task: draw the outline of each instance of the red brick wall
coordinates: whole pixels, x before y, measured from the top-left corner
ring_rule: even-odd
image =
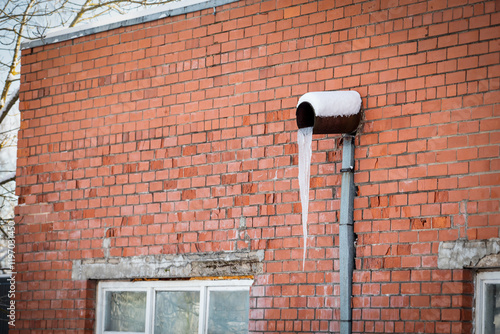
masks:
[[[308,91],[354,89],[363,97],[364,120],[356,140],[355,206],[356,260],[353,291],[353,330],[357,333],[472,333],[473,273],[467,270],[438,270],[437,253],[440,241],[499,238],[500,148],[500,5],[494,1],[353,1],[244,0],[217,8],[215,16],[211,9],[34,48],[23,50],[21,96],[22,123],[19,139],[17,186],[17,317],[15,333],[92,333],[96,282],[71,280],[72,260],[104,257],[103,239],[110,238],[109,257],[265,249],[264,273],[257,276],[251,294],[250,332],[259,333],[337,332],[339,328],[338,218],[340,183],[341,136],[321,135],[314,136],[307,263],[302,271],[302,232],[298,191],[295,107],[299,97]]]

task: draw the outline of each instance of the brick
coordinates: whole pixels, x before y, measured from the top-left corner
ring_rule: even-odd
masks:
[[[498,48],[495,43],[498,19],[493,2],[467,5],[464,1],[446,5],[441,1],[401,4],[396,1],[358,3],[322,1],[317,3],[283,0],[249,4],[234,3],[217,8],[215,16],[210,10],[162,20],[75,40],[23,51],[21,105],[24,118],[19,136],[18,165],[19,223],[18,250],[24,258],[18,266],[55,285],[55,277],[70,277],[55,255],[70,259],[85,257],[104,258],[102,237],[110,240],[108,254],[112,257],[213,252],[238,249],[265,249],[264,273],[256,275],[252,289],[250,329],[254,332],[338,331],[338,286],[325,286],[324,282],[338,282],[338,212],[340,192],[340,136],[314,136],[309,247],[305,273],[301,271],[302,246],[297,174],[294,110],[298,97],[309,90],[357,89],[363,97],[363,129],[356,137],[355,183],[358,188],[354,213],[357,240],[353,324],[356,332],[468,332],[472,292],[453,288],[451,272],[438,270],[436,256],[440,240],[481,239],[498,236],[498,179],[492,171],[498,166],[499,140],[494,120],[498,112]],[[31,289],[26,282],[18,281],[23,295],[36,295],[34,306],[64,302],[52,298],[55,290]],[[60,321],[60,328],[78,327],[76,317]],[[55,311],[45,311],[43,320],[54,324]],[[52,220],[57,233],[40,229]],[[76,299],[64,297],[66,307],[79,304]],[[25,304],[19,302],[19,312],[30,312]],[[456,277],[460,280],[471,282],[473,277]],[[57,292],[66,295],[60,283]]]

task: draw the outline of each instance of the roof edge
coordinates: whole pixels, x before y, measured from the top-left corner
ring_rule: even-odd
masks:
[[[118,16],[116,21],[100,25],[98,24],[88,24],[76,27],[59,30],[48,34],[40,39],[24,42],[20,45],[22,50],[69,40],[118,28],[130,26],[158,20],[166,17],[170,17],[199,11],[210,8],[214,8],[215,15],[215,7],[239,1],[240,0],[189,0],[187,1],[174,1],[163,6],[151,8],[141,11],[134,15],[121,18]]]

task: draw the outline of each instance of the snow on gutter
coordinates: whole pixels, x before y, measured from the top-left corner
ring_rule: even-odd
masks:
[[[362,101],[360,95],[357,91],[320,91],[318,92],[309,92],[301,96],[297,104],[297,108],[301,105],[299,104],[306,102],[310,104],[314,111],[316,117],[327,117],[350,116],[359,113]]]
[[[26,49],[73,39],[114,29],[153,21],[168,17],[180,15],[211,8],[213,8],[215,14],[215,7],[235,2],[239,0],[177,0],[161,6],[151,8],[141,11],[118,16],[116,18],[106,19],[106,23],[98,22],[91,24],[82,25],[77,27],[60,29],[49,33],[45,36],[39,39],[22,43],[21,49]]]

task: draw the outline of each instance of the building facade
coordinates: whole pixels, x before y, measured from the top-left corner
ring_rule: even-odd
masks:
[[[493,270],[500,267],[500,42],[500,5],[498,1],[324,0],[234,0],[203,2],[97,28],[70,31],[23,46],[20,103],[22,118],[18,147],[16,229],[16,321],[11,333],[96,333],[115,332],[298,333],[340,333],[339,218],[343,135],[313,135],[306,258],[303,262],[303,235],[299,194],[296,107],[298,99],[306,92],[356,90],[362,97],[362,120],[354,138],[354,211],[355,251],[351,307],[353,333],[489,333],[500,310],[500,276]]]

